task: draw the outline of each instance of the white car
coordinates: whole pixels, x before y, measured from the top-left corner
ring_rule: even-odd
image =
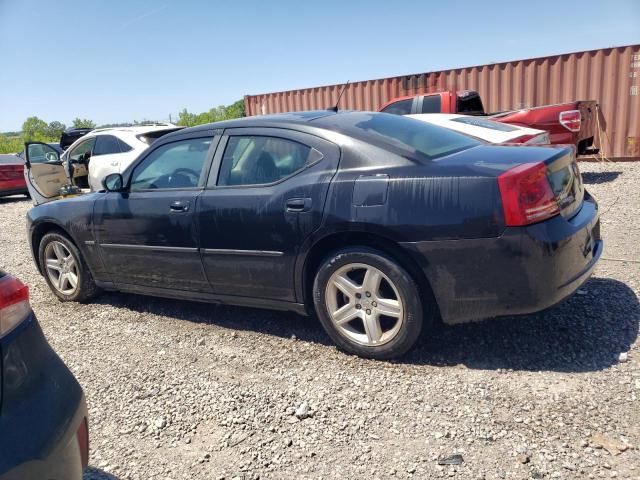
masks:
[[[486,117],[454,114],[414,114],[406,116],[462,133],[479,139],[493,143],[549,144],[550,140],[548,132],[541,130],[494,121]]]
[[[96,129],[75,141],[61,156],[54,155],[50,146],[39,142],[30,142],[27,146],[27,158],[25,172],[27,187],[35,205],[59,198],[59,190],[64,186],[72,184],[81,188],[89,188],[93,191],[101,190],[103,177],[111,173],[120,173],[134,161],[157,138],[181,128],[171,124],[155,124],[134,126]]]

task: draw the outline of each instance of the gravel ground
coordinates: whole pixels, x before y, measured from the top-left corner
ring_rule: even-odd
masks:
[[[48,338],[84,387],[90,411],[91,466],[84,479],[421,478],[508,479],[640,478],[640,350],[638,344],[640,272],[640,164],[582,164],[586,184],[601,206],[605,252],[593,278],[572,299],[542,314],[443,328],[400,363],[368,361],[337,352],[316,321],[284,313],[174,301],[124,294],[105,294],[89,305],[59,303],[36,272],[23,237],[24,217],[31,203],[21,199],[0,199],[0,266],[26,281],[31,287],[33,306]],[[439,460],[458,454],[459,465],[439,465]]]

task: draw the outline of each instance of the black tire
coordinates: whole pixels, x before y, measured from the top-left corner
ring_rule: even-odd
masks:
[[[362,357],[381,360],[386,360],[399,357],[410,351],[416,344],[426,323],[420,292],[416,283],[406,270],[390,257],[379,251],[366,247],[350,247],[333,252],[326,258],[317,271],[313,287],[313,295],[315,310],[325,330],[340,349]],[[327,285],[333,274],[349,264],[363,264],[374,267],[388,277],[393,283],[398,295],[402,300],[404,315],[402,323],[394,337],[386,343],[374,346],[361,344],[353,341],[342,333],[334,323],[329,312],[326,300]]]
[[[57,296],[60,301],[67,302],[73,301],[82,303],[86,302],[96,296],[100,290],[96,285],[90,270],[87,265],[82,255],[74,243],[65,235],[57,231],[45,234],[42,238],[38,247],[38,257],[43,275],[52,292]],[[48,273],[47,272],[45,256],[46,246],[53,242],[59,242],[63,244],[72,255],[77,265],[77,285],[73,294],[66,294],[60,291],[54,286]]]

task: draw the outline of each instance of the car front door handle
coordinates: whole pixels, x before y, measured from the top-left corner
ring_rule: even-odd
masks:
[[[186,212],[189,210],[190,202],[186,201],[175,201],[170,204],[170,211],[179,213],[182,212]]]
[[[294,198],[286,200],[286,212],[296,213],[303,212],[310,210],[312,202],[310,198]]]

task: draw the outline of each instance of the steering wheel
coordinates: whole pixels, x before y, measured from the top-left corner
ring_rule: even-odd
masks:
[[[186,168],[178,168],[172,173],[163,175],[157,178],[153,183],[149,185],[149,188],[176,188],[197,186],[200,176],[199,172]],[[189,181],[190,185],[172,185],[176,178],[177,177]],[[193,181],[192,181],[187,177],[192,177]]]
[[[200,175],[199,173],[191,169],[185,168],[179,168],[174,171],[172,175],[185,174],[192,176],[195,180],[194,184],[197,185],[198,181],[199,181]]]

